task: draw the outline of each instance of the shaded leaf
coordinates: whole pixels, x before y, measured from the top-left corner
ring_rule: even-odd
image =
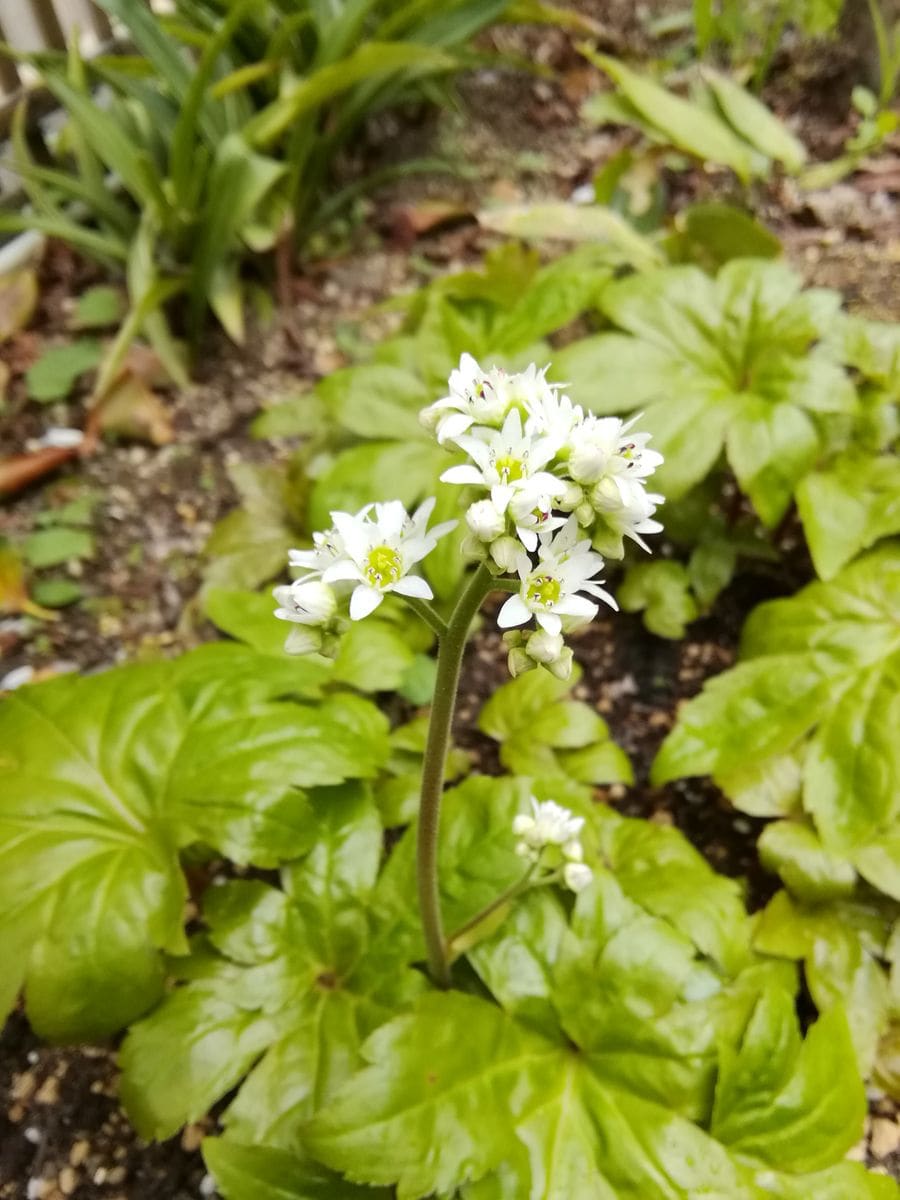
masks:
[[[83,339],[46,350],[26,373],[27,392],[31,398],[43,402],[50,402],[64,399],[69,395],[77,380],[83,373],[97,366],[103,353],[99,343]]]

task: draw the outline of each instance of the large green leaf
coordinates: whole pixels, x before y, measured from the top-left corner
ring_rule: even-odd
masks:
[[[668,499],[678,499],[710,472],[723,452],[764,523],[773,526],[781,519],[799,482],[810,472],[828,442],[835,413],[851,423],[858,415],[857,396],[834,350],[816,344],[835,322],[838,297],[823,290],[802,291],[800,280],[784,264],[754,259],[732,259],[713,281],[698,268],[681,266],[632,276],[604,288],[600,306],[618,329],[575,342],[556,357],[555,370],[571,383],[571,397],[598,414],[646,409],[641,425],[654,435],[653,445],[666,457],[653,481]]]
[[[817,1178],[799,1174],[810,1164],[834,1164],[858,1134],[866,1106],[861,1084],[845,1090],[820,1087],[825,1072],[848,1070],[846,1035],[833,1037],[823,1023],[798,1055],[795,1017],[791,1014],[792,1043],[769,1046],[770,1124],[751,1137],[749,1112],[727,1131],[736,1142],[743,1133],[747,1146],[730,1147],[672,1109],[669,1104],[646,1099],[632,1083],[608,1076],[604,1058],[541,1035],[481,998],[450,993],[423,997],[414,1012],[377,1031],[363,1049],[369,1063],[312,1122],[307,1141],[315,1155],[354,1181],[397,1185],[398,1200],[415,1200],[473,1183],[466,1196],[484,1198],[540,1197],[544,1200],[683,1200],[699,1196],[745,1200],[800,1195],[799,1187],[816,1188]],[[754,1020],[746,1036],[744,1055],[752,1058],[768,1031]],[[731,1102],[736,1105],[744,1059],[738,1053],[731,1077]],[[862,1196],[882,1194],[868,1189],[865,1171],[857,1167],[850,1172]],[[776,1004],[782,993],[769,988],[760,1003]],[[834,1014],[833,1029],[841,1034],[840,1015]]]
[[[665,741],[652,770],[657,783],[688,774],[714,774],[740,805],[740,789],[731,793],[730,780],[752,763],[758,770],[764,760],[775,760],[807,739],[802,771],[803,806],[813,819],[826,851],[848,859],[878,888],[900,898],[900,856],[895,832],[900,811],[900,747],[896,735],[900,714],[900,546],[892,543],[856,561],[830,583],[813,583],[792,598],[761,605],[748,620],[742,637],[742,663],[707,683],[702,693],[681,710],[676,727]]]
[[[209,944],[197,947],[187,981],[150,1016],[132,1028],[122,1050],[123,1098],[133,1121],[145,1136],[164,1137],[200,1115],[247,1076],[245,1083],[222,1117],[228,1139],[240,1144],[262,1144],[299,1154],[303,1123],[357,1066],[359,1041],[424,987],[424,980],[388,952],[370,953],[372,927],[367,904],[382,853],[382,830],[369,791],[359,783],[315,792],[311,800],[315,845],[305,858],[284,871],[284,892],[258,882],[235,882],[210,891],[203,906]]]
[[[0,704],[0,911],[4,930],[16,931],[8,973],[26,985],[27,1009],[34,1025],[50,1037],[89,1037],[112,1032],[156,1000],[163,980],[157,949],[183,953],[182,908],[186,891],[177,853],[198,841],[239,861],[271,866],[306,850],[315,836],[304,788],[375,774],[387,756],[386,721],[366,700],[337,696],[317,707],[279,697],[318,693],[321,674],[295,662],[281,663],[238,646],[206,647],[176,662],[122,668],[89,678],[67,677],[15,693]]]

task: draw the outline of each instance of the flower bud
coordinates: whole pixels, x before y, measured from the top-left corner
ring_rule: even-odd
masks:
[[[585,500],[574,510],[578,523],[583,527],[587,528],[593,523],[595,516],[594,508],[590,502]]]
[[[536,663],[529,655],[525,649],[521,647],[516,647],[511,650],[507,658],[509,672],[512,678],[516,678],[520,675],[528,672],[536,667]]]
[[[613,478],[608,477],[600,480],[591,490],[590,499],[594,509],[601,512],[619,509],[623,506],[621,494]]]
[[[286,653],[293,655],[305,655],[317,653],[322,649],[323,641],[323,635],[320,629],[302,625],[296,625],[288,634],[284,648]]]
[[[566,681],[571,677],[573,666],[573,651],[566,647],[560,657],[546,665],[546,669],[554,676],[562,681]]]
[[[537,662],[546,665],[560,658],[565,648],[565,644],[561,635],[550,635],[544,629],[539,629],[529,637],[526,647],[528,655]]]
[[[607,467],[610,455],[598,446],[589,442],[573,447],[569,459],[569,471],[575,481],[589,485],[595,483],[600,479]]]
[[[581,862],[568,862],[564,869],[563,875],[566,886],[575,893],[581,892],[590,884],[593,878],[592,869]]]
[[[501,536],[491,544],[490,553],[494,561],[501,570],[510,573],[516,570],[520,557],[524,552],[521,544],[517,539],[510,536]]]
[[[564,493],[556,499],[556,507],[563,511],[570,512],[577,509],[584,499],[584,492],[582,487],[578,484],[570,481],[566,481],[566,489]]]
[[[575,838],[563,844],[562,851],[565,858],[572,862],[581,862],[583,858],[583,850],[581,842]]]
[[[466,515],[466,521],[473,534],[482,542],[492,542],[505,532],[506,524],[505,516],[499,512],[490,500],[485,499],[473,503],[468,509]]]
[[[512,827],[514,834],[518,837],[522,837],[533,830],[535,826],[535,819],[531,815],[522,813],[515,816]]]

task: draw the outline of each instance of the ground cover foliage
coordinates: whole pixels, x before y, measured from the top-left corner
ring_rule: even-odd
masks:
[[[595,711],[567,695],[572,684],[537,669],[499,688],[478,720],[499,746],[504,779],[469,776],[466,756],[454,753],[440,839],[441,894],[449,928],[461,928],[522,873],[508,830],[530,796],[560,801],[585,820],[583,841],[596,878],[577,898],[545,890],[499,905],[494,922],[459,944],[450,993],[429,984],[414,903],[416,811],[426,723],[420,715],[393,728],[369,694],[398,690],[414,705],[428,702],[434,681],[430,631],[419,632],[393,598],[353,629],[334,660],[288,658],[261,583],[280,571],[286,550],[336,508],[353,510],[374,494],[397,494],[409,506],[431,492],[453,457],[427,437],[417,417],[464,350],[509,367],[552,357],[575,399],[600,414],[640,407],[659,447],[675,556],[626,568],[625,585],[656,568],[683,571],[697,612],[747,557],[778,559],[773,529],[811,481],[846,475],[848,461],[882,462],[889,493],[898,378],[895,330],[844,315],[835,294],[806,290],[782,263],[738,258],[710,277],[694,267],[646,267],[622,277],[622,251],[590,245],[544,266],[533,251],[509,244],[492,253],[484,267],[439,281],[408,301],[404,327],[363,361],[258,418],[258,436],[303,437],[288,467],[240,468],[245,503],[212,534],[205,611],[239,643],[203,648],[171,663],[126,666],[88,679],[64,678],[26,689],[0,704],[4,943],[11,947],[3,1002],[23,991],[36,1030],[53,1039],[96,1037],[130,1026],[122,1051],[125,1106],[142,1135],[163,1138],[227,1098],[219,1134],[204,1146],[208,1165],[227,1199],[353,1195],[505,1197],[894,1196],[895,1184],[841,1159],[860,1134],[866,1077],[897,1094],[897,809],[897,544],[877,538],[897,531],[876,502],[849,528],[839,487],[803,526],[841,525],[844,543],[799,595],[764,606],[747,623],[740,662],[686,707],[653,768],[658,780],[711,773],[739,809],[769,817],[759,854],[785,885],[762,914],[748,917],[738,884],[717,875],[678,833],[597,807],[589,785],[631,779],[631,767]],[[192,871],[223,857],[268,873],[205,888],[189,929],[182,913]],[[459,585],[465,562],[455,532],[423,564],[440,606]],[[819,1015],[804,1034],[795,1009],[801,969]],[[594,328],[556,351],[547,340],[577,318]],[[692,407],[685,423],[669,397],[673,378]],[[736,515],[725,494],[732,475],[747,499]],[[607,555],[623,553],[621,533],[599,530]]]

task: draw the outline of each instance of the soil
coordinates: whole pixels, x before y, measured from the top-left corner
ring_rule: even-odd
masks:
[[[115,442],[0,509],[0,535],[20,539],[34,528],[36,516],[89,491],[98,497],[92,528],[97,550],[91,562],[61,568],[57,575],[77,578],[87,597],[49,624],[22,617],[0,618],[0,678],[15,670],[17,680],[65,669],[92,671],[125,659],[177,652],[215,634],[192,605],[202,574],[202,549],[213,525],[237,500],[227,472],[233,463],[286,457],[289,446],[253,439],[249,424],[256,413],[346,363],[349,346],[384,332],[391,320],[371,307],[440,273],[474,263],[494,240],[463,215],[488,201],[569,197],[623,141],[622,133],[584,130],[577,121],[578,105],[601,81],[559,30],[507,28],[492,36],[495,47],[527,58],[555,74],[534,78],[491,67],[476,73],[461,86],[461,111],[384,117],[345,168],[348,180],[366,166],[425,151],[474,168],[468,175],[412,178],[360,206],[357,222],[291,281],[274,325],[256,332],[241,351],[212,333],[198,358],[194,384],[182,394],[164,393],[174,437],[166,446]],[[197,1147],[207,1127],[195,1124],[171,1142],[148,1147],[133,1133],[117,1102],[115,1046],[56,1048],[41,1044],[17,1012],[0,1035],[0,1200],[186,1200],[214,1194]],[[646,783],[649,764],[674,719],[677,704],[734,661],[740,625],[754,604],[789,587],[767,576],[742,577],[678,643],[652,637],[632,615],[599,620],[575,645],[584,673],[575,693],[595,705],[635,764],[637,784],[598,789],[598,795],[624,812],[679,826],[717,869],[744,881],[749,904],[758,908],[773,891],[773,880],[759,869],[754,843],[761,823],[733,812],[710,782],[691,779],[658,789]],[[896,274],[900,251],[900,181],[874,166],[835,189],[805,196],[784,179],[761,189],[756,206],[809,282],[841,289],[852,309],[885,319],[900,319]],[[20,451],[49,425],[80,425],[85,395],[47,409],[28,402],[21,374],[47,345],[66,339],[73,298],[98,276],[61,247],[52,245],[41,264],[41,305],[30,330],[3,348],[14,374],[0,422],[0,456]],[[768,98],[818,155],[836,155],[848,132],[844,108],[825,103],[839,67],[828,57],[792,72],[792,59],[778,59]],[[467,653],[456,735],[484,770],[499,771],[494,743],[475,732],[471,717],[506,674],[500,637],[485,624]],[[653,49],[645,25],[631,0],[579,6],[601,24],[600,42],[613,51]],[[900,1132],[893,1105],[873,1094],[866,1138],[856,1155],[900,1178]],[[672,181],[672,204],[727,194],[727,176],[696,171]],[[409,206],[435,199],[462,208],[463,218],[448,227],[418,233]]]

